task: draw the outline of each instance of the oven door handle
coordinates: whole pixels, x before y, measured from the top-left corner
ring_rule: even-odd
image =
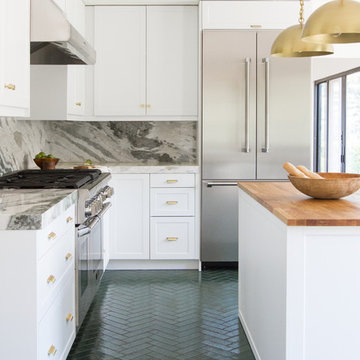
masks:
[[[109,210],[112,205],[110,202],[108,202],[104,204],[102,210],[99,212],[97,216],[100,218],[102,218],[105,213]]]
[[[96,216],[95,216],[87,226],[90,230],[91,231],[97,224],[100,220],[100,218]]]

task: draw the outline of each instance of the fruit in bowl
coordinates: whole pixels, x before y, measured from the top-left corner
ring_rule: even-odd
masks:
[[[59,160],[59,158],[57,158],[52,154],[47,154],[43,152],[40,152],[35,156],[34,161],[38,167],[42,170],[51,170],[55,169],[55,167]]]

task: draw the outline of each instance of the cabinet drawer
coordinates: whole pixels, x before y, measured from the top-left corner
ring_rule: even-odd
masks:
[[[194,217],[155,217],[151,219],[151,259],[195,259],[196,248],[195,245],[195,234]]]
[[[171,189],[158,188],[156,189],[151,189],[150,207],[151,211],[151,216],[194,216],[195,197],[194,194],[195,194],[194,189],[179,188]]]
[[[61,237],[43,259],[38,263],[38,276],[37,280],[38,288],[38,304],[39,314],[41,314],[47,309],[50,299],[60,285],[66,271],[70,268],[74,269],[75,236],[74,232],[71,228],[66,234]]]
[[[73,205],[69,208],[59,216],[44,229],[41,232],[39,236],[37,250],[38,248],[38,259],[40,259],[50,248],[56,244],[61,237],[71,229],[75,232],[75,205]]]
[[[66,275],[65,283],[52,305],[39,325],[38,348],[38,355],[37,359],[44,360],[65,359],[69,351],[75,336],[75,276],[74,272],[70,270]]]
[[[150,186],[156,188],[161,187],[165,188],[169,187],[195,187],[195,175],[193,174],[151,174],[150,177]]]

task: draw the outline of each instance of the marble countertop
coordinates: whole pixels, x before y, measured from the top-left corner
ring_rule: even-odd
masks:
[[[200,172],[200,166],[196,165],[176,165],[172,164],[156,165],[147,165],[115,163],[102,163],[98,166],[102,169],[109,168],[110,172],[115,174],[128,173],[130,174],[135,173],[172,173],[189,173],[196,174]],[[73,166],[78,166],[83,164],[81,163],[76,163],[60,162],[57,166],[57,168],[73,168]]]
[[[77,190],[43,189],[45,190],[33,189],[20,190],[18,189],[7,189],[5,190],[0,190],[0,230],[38,230],[46,227],[52,221],[77,201]]]

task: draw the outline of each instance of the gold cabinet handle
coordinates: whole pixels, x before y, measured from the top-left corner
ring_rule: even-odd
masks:
[[[75,105],[78,106],[82,106],[82,103],[80,102],[76,102]]]
[[[178,237],[167,237],[166,240],[170,241],[174,241],[178,240]]]
[[[145,108],[145,104],[141,104],[140,106],[141,108]]]
[[[150,108],[151,106],[151,104],[147,104],[147,108]]]
[[[66,261],[70,260],[72,258],[72,254],[71,253],[67,253],[65,257]]]
[[[13,92],[16,88],[15,84],[8,83],[10,84],[5,84],[4,87],[10,90],[13,90]]]
[[[48,235],[48,239],[51,240],[55,239],[56,237],[56,233],[52,232]]]
[[[169,179],[165,182],[170,183],[176,183],[179,181],[176,179]]]
[[[166,201],[167,205],[174,205],[178,204],[178,201],[167,201],[167,203]]]
[[[72,314],[70,313],[69,313],[66,318],[66,321],[69,322],[73,321],[73,317],[74,318]]]
[[[66,222],[69,223],[73,221],[73,218],[69,216],[68,218],[67,216]]]
[[[54,356],[56,354],[57,350],[54,345],[51,345],[51,346],[48,351],[48,356],[52,355]]]
[[[56,279],[54,275],[50,275],[47,279],[47,283],[49,284],[50,283],[54,284],[56,281]]]

